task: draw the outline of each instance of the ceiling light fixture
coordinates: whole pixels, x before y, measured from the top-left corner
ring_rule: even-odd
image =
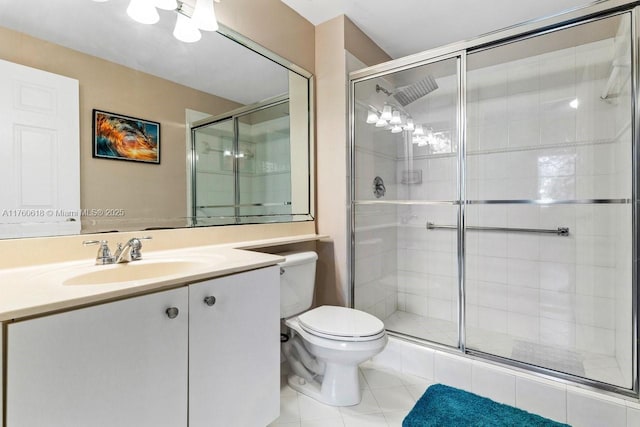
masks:
[[[126,11],[129,16],[130,17],[137,22],[148,25],[157,23],[160,18],[155,6],[152,0],[131,0],[128,6]]]
[[[401,116],[399,111],[395,110],[392,114],[392,118],[390,120],[390,124],[395,125],[400,125],[402,122]]]
[[[372,109],[370,109],[367,116],[366,123],[371,124],[375,124],[379,119],[379,118],[376,112]]]
[[[380,117],[382,119],[386,121],[388,121],[392,119],[392,110],[391,106],[387,105],[386,104],[383,108],[383,111]]]
[[[178,13],[175,27],[173,33],[174,37],[179,40],[183,42],[190,43],[195,42],[200,40],[202,36],[198,28],[196,27],[191,19],[185,15]]]
[[[381,118],[375,123],[375,127],[379,127],[378,128],[382,127],[386,127],[388,125],[387,121]]]
[[[157,9],[169,10],[175,11],[177,15],[176,23],[173,34],[178,40],[190,43],[200,40],[201,36],[200,31],[217,31],[219,28],[214,8],[214,2],[220,2],[220,0],[130,0],[127,10],[127,14],[137,22],[148,25],[157,23],[160,18]],[[109,0],[92,0],[95,2],[105,2]]]
[[[214,0],[196,0],[195,8],[191,19],[197,28],[204,31],[218,31],[218,25],[213,4]]]

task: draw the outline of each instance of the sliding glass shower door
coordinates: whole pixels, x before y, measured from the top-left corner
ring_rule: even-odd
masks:
[[[456,347],[459,342],[459,326],[457,234],[455,230],[459,214],[458,152],[460,89],[460,59],[456,56],[355,84],[354,148],[354,245],[355,250],[354,279],[355,307],[373,314],[384,320],[387,329],[401,331],[408,335]],[[453,226],[454,230],[426,232],[424,219]]]
[[[467,63],[466,277],[466,312],[467,348],[549,369],[629,388],[632,384],[632,301],[632,245],[631,195],[632,173],[630,14],[623,14],[468,54]]]
[[[517,37],[469,46],[411,64],[410,59],[398,60],[398,66],[362,72],[352,83],[351,204],[353,306],[380,317],[389,332],[461,349],[469,353],[591,384],[622,390],[633,390],[636,377],[635,252],[634,175],[634,90],[631,12],[619,12]]]

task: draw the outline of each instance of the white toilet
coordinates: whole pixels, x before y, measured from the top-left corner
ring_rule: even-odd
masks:
[[[290,252],[281,254],[287,260],[279,264],[281,268],[281,317],[291,332],[289,340],[283,343],[283,351],[289,363],[291,373],[288,378],[288,383],[292,388],[325,404],[336,406],[350,406],[360,403],[362,396],[359,382],[358,365],[382,351],[387,343],[387,336],[382,321],[367,313],[350,308],[331,306],[323,306],[307,311],[312,305],[315,283],[315,273],[317,256],[316,252]]]

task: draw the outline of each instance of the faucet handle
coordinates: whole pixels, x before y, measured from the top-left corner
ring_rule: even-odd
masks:
[[[139,241],[144,240],[150,240],[153,238],[149,236],[144,236],[146,237],[137,237],[130,240],[130,247],[131,245],[130,256],[132,261],[139,260],[141,259],[142,255],[141,251],[142,247],[142,243]]]
[[[99,244],[100,246],[97,253],[96,258],[96,265],[112,264],[115,259],[112,255],[108,245],[108,240],[87,240],[82,242],[84,246],[95,245]]]

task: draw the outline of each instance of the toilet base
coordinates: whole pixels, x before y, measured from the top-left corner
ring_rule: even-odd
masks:
[[[310,382],[294,374],[288,375],[288,383],[291,388],[322,403],[333,406],[351,406],[359,404],[362,398],[362,392],[360,386],[358,371],[358,366],[349,366],[333,364],[327,364],[324,374],[323,379],[321,383],[317,381]]]

